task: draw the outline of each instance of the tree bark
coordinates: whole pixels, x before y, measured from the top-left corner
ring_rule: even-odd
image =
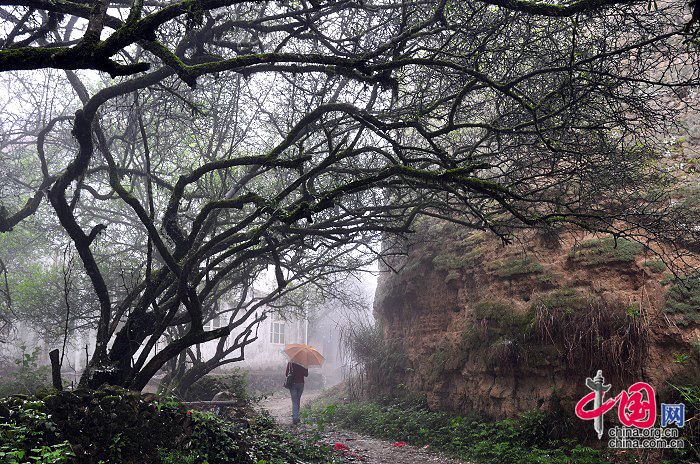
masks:
[[[49,354],[50,359],[51,363],[52,377],[52,383],[54,388],[60,391],[64,390],[63,389],[61,374],[61,370],[59,357],[59,350],[54,348]]]

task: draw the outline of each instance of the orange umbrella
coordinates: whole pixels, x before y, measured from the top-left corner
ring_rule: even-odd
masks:
[[[315,365],[322,365],[325,359],[317,349],[307,344],[287,344],[283,351],[288,357],[291,362],[307,367]]]

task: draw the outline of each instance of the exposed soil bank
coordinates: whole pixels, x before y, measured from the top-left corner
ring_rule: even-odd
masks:
[[[375,301],[375,314],[383,328],[385,340],[404,355],[398,365],[384,376],[383,388],[390,390],[400,386],[412,393],[426,394],[431,408],[459,412],[478,411],[497,419],[529,410],[553,410],[560,407],[572,414],[574,402],[586,393],[585,378],[602,369],[615,394],[635,381],[649,381],[662,395],[669,383],[697,384],[700,371],[700,285],[687,290],[674,283],[663,263],[636,243],[604,237],[566,235],[554,237],[523,233],[517,242],[506,246],[491,235],[436,222],[415,235],[406,246],[407,258],[394,264],[399,273],[385,272],[380,278]]]

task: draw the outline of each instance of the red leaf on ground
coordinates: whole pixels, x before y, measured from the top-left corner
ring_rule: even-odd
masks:
[[[340,443],[336,443],[333,445],[333,449],[336,451],[345,451],[349,450],[349,447],[347,445]]]
[[[398,447],[403,447],[407,445],[407,443],[403,441],[398,441],[400,442],[396,442],[391,446]]]

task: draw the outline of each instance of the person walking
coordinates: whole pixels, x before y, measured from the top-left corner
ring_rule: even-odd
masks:
[[[289,388],[290,390],[292,402],[292,414],[293,424],[298,424],[300,421],[299,415],[300,405],[300,401],[304,388],[304,378],[308,376],[308,369],[301,365],[290,361],[287,365],[285,374],[287,377],[291,376],[291,383]]]

